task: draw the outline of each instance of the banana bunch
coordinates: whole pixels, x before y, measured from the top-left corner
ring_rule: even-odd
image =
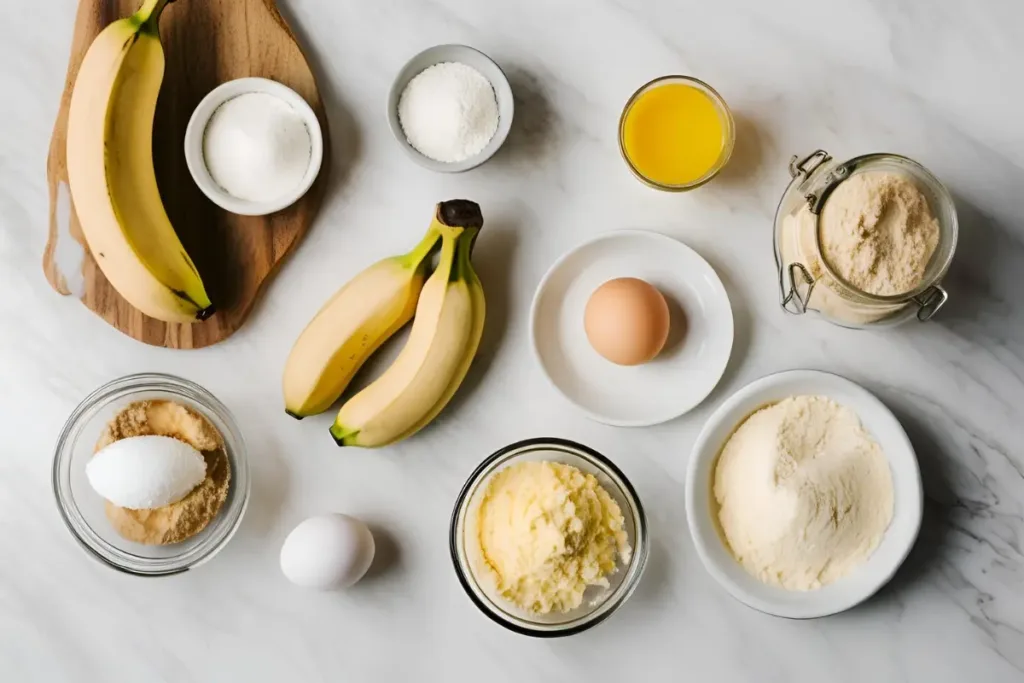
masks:
[[[146,0],[134,15],[112,23],[95,38],[84,58],[76,78],[69,107],[67,137],[67,169],[72,200],[88,247],[107,280],[128,302],[148,316],[168,322],[191,322],[208,318],[214,310],[195,265],[185,251],[165,211],[156,182],[152,153],[153,117],[164,73],[164,56],[157,23],[167,0]]]
[[[299,419],[326,411],[339,397],[360,367],[379,346],[412,319],[433,252],[441,237],[440,231],[432,224],[422,241],[408,254],[384,259],[367,268],[345,285],[325,304],[303,331],[294,345],[285,366],[283,385],[286,412]]]
[[[412,435],[436,417],[455,393],[467,373],[481,340],[485,314],[483,289],[470,261],[472,248],[483,221],[478,204],[463,199],[438,203],[433,221],[421,243],[406,255],[385,259],[365,269],[329,300],[299,337],[286,362],[283,382],[286,412],[299,418],[325,411],[339,397],[365,360],[387,339],[414,317],[410,336],[395,362],[376,380],[343,404],[330,431],[339,446],[383,447]],[[426,279],[430,258],[440,242],[440,257],[434,272]]]

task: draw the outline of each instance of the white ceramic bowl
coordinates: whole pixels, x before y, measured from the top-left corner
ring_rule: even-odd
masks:
[[[859,385],[836,375],[818,371],[796,370],[770,375],[755,381],[730,396],[707,421],[693,448],[686,485],[686,504],[689,526],[697,551],[709,573],[737,600],[765,613],[790,618],[816,618],[844,611],[866,600],[890,580],[911,550],[920,529],[923,507],[923,495],[919,466],[912,446],[898,420],[880,400]],[[880,544],[867,560],[845,577],[814,591],[791,591],[765,584],[750,574],[733,558],[719,532],[712,493],[712,476],[721,448],[742,421],[759,408],[794,395],[820,395],[828,397],[856,412],[865,427],[880,445],[889,462],[894,489],[894,512],[892,521]]]
[[[270,214],[290,206],[307,192],[315,180],[320,170],[323,157],[323,134],[319,121],[311,107],[297,92],[278,82],[264,78],[248,77],[225,82],[208,93],[194,110],[186,129],[184,144],[186,162],[193,180],[208,198],[223,209],[236,214],[256,216]],[[310,161],[302,180],[289,192],[262,202],[252,201],[232,196],[214,181],[205,163],[203,145],[205,131],[211,117],[222,104],[240,95],[255,92],[274,96],[291,106],[302,119],[309,133],[311,145]]]
[[[464,172],[482,164],[495,154],[504,142],[511,128],[514,112],[514,102],[511,87],[505,74],[495,62],[482,52],[464,45],[439,45],[424,50],[410,59],[399,72],[391,87],[387,105],[389,126],[396,139],[409,156],[418,164],[433,171],[452,173]],[[398,114],[399,100],[408,83],[416,76],[429,67],[443,62],[458,62],[474,68],[487,78],[494,90],[499,112],[498,127],[493,137],[480,153],[461,162],[448,163],[435,160],[423,155],[410,144],[401,126]]]
[[[619,231],[602,235],[579,246],[561,257],[544,276],[535,294],[531,311],[530,334],[535,356],[546,377],[561,394],[593,420],[616,426],[646,426],[673,419],[697,406],[719,382],[729,360],[733,341],[733,319],[728,294],[714,270],[700,255],[681,242],[661,234],[642,231]],[[670,307],[670,334],[664,350],[654,360],[639,366],[619,366],[600,356],[587,341],[584,325],[584,310],[592,292],[609,279],[628,276],[640,278],[654,285],[665,297]]]

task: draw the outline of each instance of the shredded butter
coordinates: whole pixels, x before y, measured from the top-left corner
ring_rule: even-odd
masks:
[[[589,586],[609,587],[607,576],[616,571],[616,556],[628,564],[631,553],[620,508],[594,476],[568,465],[551,462],[521,462],[499,472],[490,479],[478,511],[477,527],[480,549],[487,569],[492,573],[500,595],[525,611],[540,614],[571,611],[582,603],[585,589]]]

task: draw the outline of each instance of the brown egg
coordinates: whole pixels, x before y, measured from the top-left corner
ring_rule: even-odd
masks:
[[[594,349],[607,360],[620,365],[638,365],[653,359],[662,349],[668,336],[670,323],[669,309],[663,295],[654,287],[645,281],[635,278],[617,278],[604,283],[594,291],[587,303],[584,315],[584,325],[587,338]]]

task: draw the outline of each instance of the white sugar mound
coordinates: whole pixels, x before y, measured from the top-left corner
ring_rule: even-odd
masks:
[[[171,437],[148,435],[122,439],[112,443],[96,453],[86,466],[86,475],[93,489],[105,499],[118,506],[131,509],[149,509],[167,506],[180,500],[206,478],[206,463],[202,454],[190,445]]]

